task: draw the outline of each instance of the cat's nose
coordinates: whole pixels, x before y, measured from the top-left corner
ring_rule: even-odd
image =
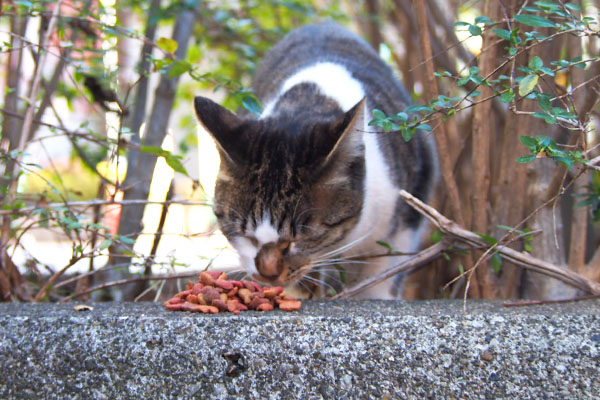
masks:
[[[284,268],[284,262],[283,258],[289,247],[289,242],[271,242],[273,243],[268,243],[262,246],[255,259],[255,264],[258,271],[262,277],[271,280],[276,280],[281,274]]]

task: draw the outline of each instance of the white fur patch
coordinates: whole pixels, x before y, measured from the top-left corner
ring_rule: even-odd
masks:
[[[370,237],[360,242],[366,247],[373,246],[373,240],[386,240],[390,227],[387,222],[394,218],[398,190],[392,181],[384,155],[380,148],[376,133],[369,132],[368,122],[370,113],[365,113],[363,140],[365,145],[366,172],[365,181],[365,196],[360,220],[348,238],[349,242],[366,236]],[[361,251],[359,244],[355,250]],[[394,243],[389,243],[394,247]]]
[[[258,272],[256,268],[254,260],[258,253],[258,249],[252,243],[249,239],[242,237],[237,237],[232,239],[231,243],[237,251],[240,258],[240,262],[248,274],[257,274]]]
[[[263,218],[263,220],[259,223],[255,229],[254,236],[258,241],[262,245],[273,242],[277,242],[279,235],[276,229],[272,225],[269,218]]]
[[[321,93],[335,100],[339,104],[343,111],[347,111],[359,102],[365,95],[363,88],[359,81],[353,78],[349,71],[342,65],[329,62],[320,62],[299,71],[286,80],[283,84],[278,95],[266,105],[260,118],[266,118],[271,114],[276,103],[281,95],[299,83],[315,83],[319,88]]]

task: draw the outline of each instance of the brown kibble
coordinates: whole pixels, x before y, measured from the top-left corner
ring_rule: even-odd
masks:
[[[252,292],[248,289],[246,288],[242,288],[238,290],[238,295],[243,301],[246,305],[250,303],[251,299],[250,295],[251,295]]]
[[[164,304],[180,304],[185,302],[185,300],[183,298],[179,297],[174,297],[170,299]]]
[[[180,309],[183,311],[187,311],[196,312],[203,311],[198,307],[202,307],[202,306],[195,304],[186,301],[185,303],[179,305],[182,307]]]
[[[166,309],[174,311],[178,311],[182,310],[183,303],[170,303],[168,302],[164,304],[164,305]]]
[[[287,311],[296,311],[300,310],[301,306],[301,302],[296,300],[285,300],[280,302],[278,307],[282,310]]]
[[[219,312],[219,310],[217,307],[206,305],[198,305],[199,310],[204,313],[210,313],[215,314]]]
[[[202,293],[206,302],[208,303],[212,302],[213,299],[220,299],[221,297],[219,292],[214,288],[210,286],[207,286],[202,289],[201,293]]]
[[[260,311],[272,311],[277,304],[281,310],[290,311],[300,310],[301,302],[286,294],[283,287],[279,286],[262,288],[257,282],[246,280],[239,281],[227,279],[227,274],[219,271],[204,271],[199,274],[198,282],[188,281],[185,288],[186,290],[178,293],[163,304],[167,310],[212,313],[217,313],[221,311],[228,311],[235,314],[252,309]]]
[[[262,304],[270,303],[269,299],[259,296],[254,296],[248,305],[248,308],[253,309],[257,309],[258,306]]]
[[[216,306],[219,310],[224,311],[228,311],[228,307],[226,303],[223,300],[219,299],[215,299],[211,301],[212,306]]]
[[[212,276],[214,280],[219,279],[224,273],[220,271],[216,271],[213,270],[209,271],[204,271],[211,275],[211,278]]]
[[[191,290],[187,290],[180,292],[175,295],[174,297],[185,298],[190,294],[191,294]]]
[[[202,283],[196,283],[191,289],[191,293],[197,295],[199,294],[204,286]]]
[[[198,304],[203,305],[208,305],[208,303],[205,299],[203,294],[201,293],[200,293],[195,296],[197,296]]]
[[[232,290],[234,286],[233,285],[230,281],[222,280],[223,279],[219,279],[214,282],[214,285],[222,288],[225,290]]]
[[[266,302],[268,303],[263,303],[258,305],[256,308],[257,311],[272,311],[274,307],[273,306],[270,302]]]
[[[205,271],[199,274],[199,283],[203,283],[202,284],[211,286],[213,285],[215,280],[211,274],[209,272]]]
[[[256,290],[256,288],[251,281],[245,280],[243,280],[241,281],[245,288],[252,292],[255,292]]]
[[[273,287],[263,288],[263,293],[265,297],[269,298],[273,298],[277,296],[281,293],[283,292],[283,287],[277,286],[279,287]]]

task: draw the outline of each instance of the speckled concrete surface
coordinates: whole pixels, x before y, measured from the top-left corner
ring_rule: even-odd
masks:
[[[159,304],[106,303],[93,305],[94,311],[74,312],[73,305],[33,304],[0,304],[0,399],[121,399],[154,398],[209,399],[452,399],[600,399],[600,300],[563,305],[505,309],[497,302],[469,302],[465,314],[462,302],[437,301],[408,303],[402,302],[311,301],[304,304],[302,311],[295,313],[280,312],[207,315],[165,311]]]

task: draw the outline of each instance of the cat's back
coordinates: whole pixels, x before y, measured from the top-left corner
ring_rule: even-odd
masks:
[[[317,64],[326,64],[337,67],[338,71],[330,69],[323,72],[336,72],[347,73],[358,82],[374,107],[393,112],[393,108],[405,107],[410,102],[409,97],[404,89],[393,76],[392,71],[379,57],[369,44],[352,32],[332,22],[318,24],[306,25],[291,32],[269,51],[259,68],[254,80],[253,87],[255,92],[261,100],[266,101],[278,95],[284,82],[288,79],[304,69]],[[388,93],[385,97],[380,98],[383,92]]]

